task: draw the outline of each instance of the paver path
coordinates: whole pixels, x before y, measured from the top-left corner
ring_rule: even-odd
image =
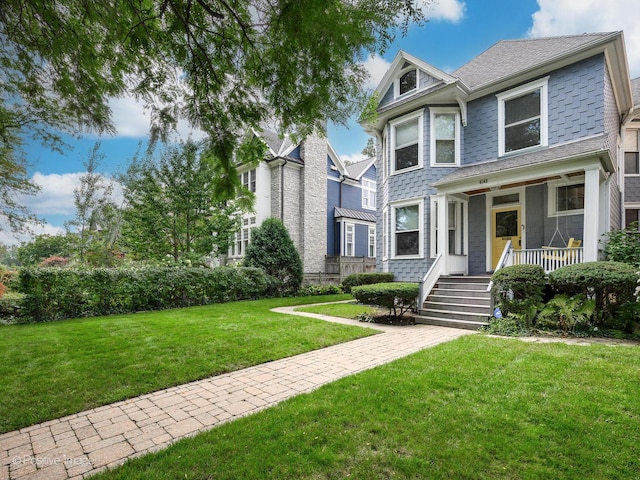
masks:
[[[426,348],[472,333],[471,331],[424,325],[398,327],[359,323],[355,321],[300,312],[295,314],[378,329],[384,333],[337,345],[144,395],[0,435],[0,480],[26,479],[79,479],[124,462],[128,459],[161,449],[178,440],[212,428],[223,423],[261,410],[300,393],[311,391],[323,385],[354,373],[372,368]],[[282,313],[293,313],[293,307],[274,309]]]

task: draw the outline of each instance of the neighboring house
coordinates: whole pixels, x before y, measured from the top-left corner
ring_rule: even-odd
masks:
[[[378,141],[378,270],[394,272],[397,280],[423,283],[423,300],[441,275],[487,275],[502,263],[540,263],[547,271],[557,266],[571,237],[580,248],[568,252],[573,261],[598,260],[601,234],[622,224],[623,210],[621,199],[621,127],[633,105],[631,88],[622,31],[558,37],[500,41],[450,75],[405,52],[399,52],[376,91],[379,101],[376,117],[362,124]],[[560,247],[551,253],[542,247]]]
[[[360,257],[375,256],[375,158],[346,167],[326,139],[318,136],[310,136],[295,144],[288,135],[283,138],[272,132],[266,131],[255,134],[264,141],[267,147],[267,157],[256,166],[241,165],[238,169],[241,181],[255,196],[255,211],[243,216],[241,230],[236,233],[235,242],[229,252],[229,261],[236,262],[243,258],[251,236],[251,230],[261,224],[266,218],[273,217],[281,219],[287,228],[303,262],[304,273],[326,272],[326,256],[340,256]]]
[[[327,230],[328,246],[327,255],[332,256],[357,257],[375,257],[376,247],[376,179],[375,158],[371,158],[349,165],[343,163],[331,147],[327,160],[327,174],[328,184],[327,207]]]
[[[624,208],[624,224],[627,228],[631,223],[640,221],[640,119],[640,78],[636,78],[631,81],[634,103],[634,109],[625,117],[622,143],[624,151],[624,181],[622,184],[623,188]]]

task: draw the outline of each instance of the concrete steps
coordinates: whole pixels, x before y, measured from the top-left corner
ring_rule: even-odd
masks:
[[[488,325],[488,320],[491,315],[491,296],[487,289],[490,280],[489,276],[442,276],[431,291],[415,318],[416,323],[477,330],[484,326]]]

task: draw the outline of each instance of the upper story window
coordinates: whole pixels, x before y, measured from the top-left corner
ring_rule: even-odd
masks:
[[[460,115],[458,109],[433,107],[430,110],[431,141],[430,150],[431,166],[452,166],[460,164]]]
[[[376,209],[376,182],[368,179],[362,179],[362,207],[369,209]]]
[[[400,75],[396,81],[396,97],[400,96],[413,91],[417,89],[417,69],[414,68]]]
[[[422,167],[423,159],[423,110],[419,111],[390,122],[391,128],[391,157],[392,174],[408,170]]]
[[[507,92],[497,95],[499,106],[498,114],[499,126],[499,154],[502,155],[532,147],[548,145],[548,77],[541,80],[527,84]]]
[[[624,152],[625,170],[625,174],[629,175],[630,174],[640,174],[639,156],[639,152]]]
[[[256,193],[256,168],[251,170],[247,171],[240,174],[241,180],[242,185],[246,188],[251,192]]]

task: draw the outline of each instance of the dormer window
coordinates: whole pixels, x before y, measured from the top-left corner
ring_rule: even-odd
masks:
[[[409,70],[407,70],[398,77],[395,82],[396,86],[395,90],[396,92],[396,97],[398,97],[416,90],[417,86],[417,68],[412,68]]]

